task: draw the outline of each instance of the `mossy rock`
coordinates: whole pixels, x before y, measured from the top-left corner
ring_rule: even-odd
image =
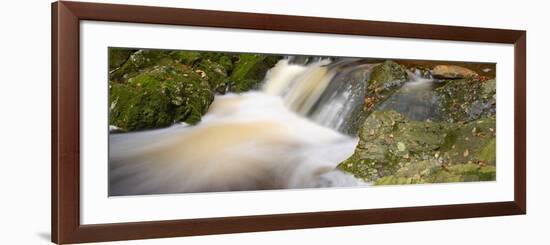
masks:
[[[439,97],[442,104],[442,116],[441,120],[445,120],[449,122],[464,122],[476,120],[480,118],[494,116],[496,112],[496,81],[493,79],[485,81],[474,78],[467,78],[469,79],[450,80],[444,81],[446,84],[436,89],[436,93]]]
[[[173,59],[170,55],[170,51],[158,50],[140,50],[133,53],[123,65],[118,68],[109,72],[109,80],[115,82],[124,82],[133,77],[142,73],[147,69],[155,66],[162,65],[168,65],[174,63]]]
[[[226,70],[228,74],[233,70],[233,66],[234,66],[233,62],[238,60],[238,55],[236,54],[227,53],[215,52],[204,52],[202,53],[201,54],[201,58],[204,60],[209,60],[220,65]]]
[[[229,80],[227,71],[225,67],[219,63],[213,62],[209,59],[203,59],[196,65],[195,72],[196,72],[208,81],[211,90],[215,91],[219,93],[224,93],[227,91],[227,87]]]
[[[400,168],[413,159],[417,159],[430,158],[429,154],[435,153],[445,141],[445,135],[450,129],[450,125],[439,123],[412,121],[408,120],[402,115],[394,111],[375,111],[369,116],[361,127],[359,133],[360,140],[353,155],[338,166],[341,169],[367,181],[375,180],[381,177],[393,174]]]
[[[464,163],[471,163],[490,164],[494,165],[496,161],[496,122],[495,117],[490,117],[486,118],[482,118],[468,123],[454,123],[454,129],[446,133],[445,142],[441,147],[441,157],[445,159],[449,164]]]
[[[473,164],[481,166],[495,165],[495,118],[485,118],[468,123],[457,123],[418,121],[411,121],[401,114],[391,110],[389,111],[374,111],[364,122],[359,131],[359,142],[353,155],[338,165],[338,168],[366,181],[376,181],[381,178],[394,176],[398,178],[405,176],[399,172],[409,171],[408,178],[434,167],[451,166],[458,164]],[[409,173],[411,168],[416,170]]]
[[[393,175],[380,178],[375,181],[374,185],[394,185],[413,184],[436,183],[463,182],[486,181],[492,181],[496,180],[496,170],[495,166],[481,166],[477,164],[458,164],[447,167],[426,161],[410,163],[410,168],[416,168],[411,171],[408,169],[401,169]]]
[[[111,71],[119,67],[125,63],[131,55],[133,53],[137,51],[137,49],[120,48],[110,47],[108,49],[108,55],[109,71]]]
[[[202,53],[197,51],[172,51],[167,53],[167,55],[173,59],[173,60],[185,65],[192,66],[198,61],[202,58]]]
[[[109,74],[110,82],[110,124],[126,131],[131,131],[156,128],[168,126],[176,122],[184,122],[192,124],[199,122],[202,115],[206,112],[216,93],[222,94],[228,92],[242,92],[247,91],[258,86],[267,71],[282,57],[278,56],[247,54],[237,54],[214,52],[163,50],[132,50],[131,54],[118,67],[111,70]],[[128,49],[113,49],[110,53],[123,57],[122,53],[130,53]]]
[[[364,104],[359,114],[353,122],[351,122],[352,128],[356,129],[359,128],[369,115],[375,110],[385,101],[389,98],[409,79],[405,67],[391,60],[387,60],[382,63],[374,67],[371,72],[367,83],[366,96],[365,94]]]
[[[386,91],[390,91],[402,85],[404,82],[408,80],[408,76],[405,67],[404,67],[392,60],[388,60],[383,63],[373,68],[368,83],[367,91],[370,93],[378,93]]]
[[[147,72],[138,75],[130,79],[124,84],[111,82],[109,92],[110,114],[109,118],[110,124],[128,131],[156,128],[168,126],[176,122],[185,122],[191,124],[195,124],[199,122],[201,117],[207,110],[213,99],[213,93],[210,89],[208,82],[199,75],[187,67],[182,65],[177,66],[173,65],[167,66],[158,66]]]

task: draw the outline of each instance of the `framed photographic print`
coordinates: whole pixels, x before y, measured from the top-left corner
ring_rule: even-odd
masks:
[[[61,1],[52,4],[52,240],[58,244],[354,225],[525,214],[525,73],[526,31],[310,17]]]

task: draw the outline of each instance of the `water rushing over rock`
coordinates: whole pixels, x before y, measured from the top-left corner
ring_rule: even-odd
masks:
[[[311,62],[306,65],[300,65],[290,62],[294,59],[285,59],[278,62],[268,73],[264,82],[263,91],[268,94],[281,96],[289,109],[319,124],[349,135],[355,135],[358,129],[349,123],[356,121],[362,110],[367,84],[371,70],[375,64],[369,64],[357,59],[352,59],[345,61],[333,62],[328,59],[323,59]]]
[[[172,109],[178,103],[184,105],[181,110],[186,119],[168,128],[109,135],[109,195],[124,195],[259,190],[322,187],[344,187],[377,184],[415,183],[477,180],[490,180],[494,178],[495,118],[495,80],[482,81],[477,78],[448,81],[434,80],[429,70],[408,72],[404,66],[391,60],[375,61],[370,59],[310,57],[287,57],[278,61],[267,55],[248,55],[192,57],[194,70],[179,63],[169,63],[170,77],[162,70],[139,71],[136,77],[114,84],[112,91],[134,85],[133,94],[126,96],[137,102],[128,106],[136,111],[136,118],[144,113],[137,106],[146,99],[141,87],[146,83],[157,98],[166,100],[166,93],[174,97],[164,109]],[[209,93],[200,109],[189,118],[187,108],[196,109],[196,105],[189,103],[198,86],[187,90],[179,85],[188,84],[191,78],[202,83],[201,90]],[[117,104],[123,93],[114,95],[114,108],[125,109]],[[173,83],[180,93],[167,92],[166,87]],[[220,67],[211,60],[227,61],[227,68]],[[119,116],[123,122],[128,116],[121,112]],[[160,79],[165,83],[155,83],[151,78]],[[146,124],[135,129],[151,128]],[[148,108],[149,114],[154,115],[156,111]],[[151,120],[158,122],[158,118],[151,116]],[[180,55],[181,60],[191,59]],[[429,174],[417,177],[420,172]]]
[[[110,135],[110,166],[109,170],[110,186],[109,191],[110,195],[156,194],[165,193],[250,190],[343,186],[353,186],[365,184],[359,180],[335,168],[337,164],[352,154],[358,139],[343,135],[333,130],[316,124],[288,110],[281,97],[255,92],[248,92],[239,95],[235,94],[221,95],[216,97],[214,102],[200,124],[194,126],[177,125],[164,129],[133,133]]]

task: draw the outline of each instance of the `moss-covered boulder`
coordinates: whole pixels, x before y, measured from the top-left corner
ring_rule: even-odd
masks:
[[[389,91],[403,84],[408,78],[408,76],[405,68],[399,64],[390,60],[388,60],[383,63],[373,68],[368,83],[367,91],[370,93],[376,93],[384,91]]]
[[[124,130],[129,131],[163,127],[168,126],[176,122],[185,122],[190,124],[194,124],[200,121],[201,116],[206,112],[213,99],[214,95],[207,81],[194,71],[183,65],[168,65],[164,66],[156,66],[155,68],[131,78],[125,83],[110,82],[109,89],[109,101],[110,105],[109,110],[110,113],[109,120],[110,125],[114,125]]]
[[[418,121],[411,121],[404,116],[394,111],[375,111],[366,119],[359,132],[360,140],[353,155],[338,165],[339,169],[350,173],[367,181],[377,181],[383,177],[411,178],[420,173],[437,167],[442,169],[461,164],[475,164],[481,166],[495,166],[495,118],[486,118],[468,123],[457,123]],[[385,183],[389,181],[381,181]]]
[[[445,134],[449,130],[446,124],[420,122],[407,120],[404,116],[394,111],[374,111],[366,120],[360,129],[359,134],[360,140],[353,155],[339,165],[339,168],[365,180],[371,181],[394,173],[405,164],[414,158],[422,158],[426,154],[436,151],[440,146],[444,144]]]
[[[444,85],[436,89],[435,91],[441,103],[441,120],[451,122],[459,122],[470,121],[485,117],[495,116],[496,110],[496,81],[493,79],[484,81],[479,79],[460,79],[458,80],[447,80]]]
[[[349,133],[355,135],[359,130],[361,126],[368,116],[396,92],[400,89],[403,84],[408,80],[408,75],[405,67],[391,60],[387,60],[377,65],[373,68],[367,81],[365,96],[363,106],[357,113],[358,115],[353,118],[349,123]]]
[[[162,65],[167,65],[173,63],[173,59],[169,56],[169,51],[151,50],[138,50],[131,55],[119,68],[109,71],[109,80],[115,82],[125,82],[130,78],[144,72],[145,69],[150,69],[155,66]]]
[[[128,131],[165,127],[177,122],[197,123],[208,108],[213,99],[214,93],[222,94],[228,92],[244,92],[256,87],[263,79],[267,71],[282,57],[270,55],[242,54],[233,54],[229,53],[168,50],[134,50],[118,48],[111,48],[109,52],[111,62],[109,75],[110,83],[110,124],[123,130]]]
[[[377,105],[385,100],[401,87],[408,79],[408,76],[405,68],[394,61],[388,60],[383,63],[373,68],[368,83],[364,109],[368,114],[375,109]]]
[[[367,82],[367,90],[365,99],[364,110],[366,115],[370,114],[379,104],[388,98],[403,85],[403,83],[407,81],[408,77],[407,73],[404,67],[391,60],[388,60],[383,63],[374,67]]]

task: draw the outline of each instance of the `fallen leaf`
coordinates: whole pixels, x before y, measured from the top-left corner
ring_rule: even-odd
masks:
[[[470,150],[466,149],[463,154],[464,157],[467,157],[469,155],[469,151]]]

